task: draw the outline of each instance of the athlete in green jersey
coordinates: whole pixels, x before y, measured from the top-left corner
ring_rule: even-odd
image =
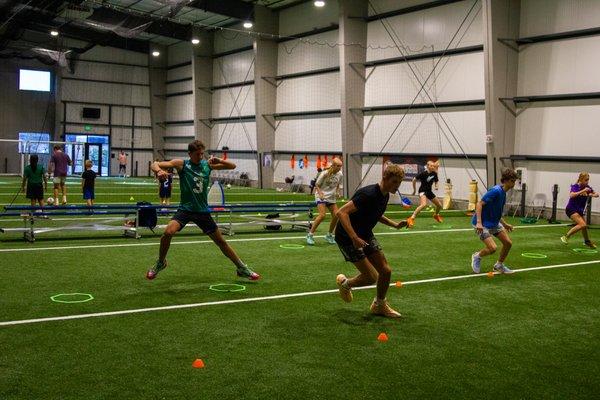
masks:
[[[155,278],[157,274],[167,266],[166,258],[172,237],[189,222],[193,222],[207,234],[221,250],[237,267],[237,275],[252,280],[257,280],[261,277],[249,268],[239,257],[223,237],[216,224],[210,214],[207,198],[211,170],[233,169],[237,166],[233,163],[212,156],[208,161],[204,159],[205,146],[201,141],[195,140],[188,145],[189,160],[174,159],[170,161],[154,162],[151,167],[159,180],[163,181],[168,178],[167,169],[173,168],[177,170],[180,180],[181,199],[179,208],[167,226],[161,238],[159,257],[154,267],[148,270],[146,277],[151,280]]]

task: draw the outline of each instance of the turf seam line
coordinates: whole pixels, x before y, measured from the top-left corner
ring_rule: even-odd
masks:
[[[249,298],[207,302],[175,305],[113,311],[52,317],[21,320],[7,321],[0,322],[0,326],[11,326],[38,323],[47,322],[110,316],[180,309],[205,307],[210,306],[252,302],[311,296],[316,295],[338,293],[338,289],[329,289],[317,291],[293,293]],[[412,281],[402,282],[402,286],[419,284],[481,277],[486,277],[488,274],[469,274],[463,275],[425,279]],[[512,270],[516,273],[569,267],[594,264],[599,264],[600,260],[588,261],[573,263],[551,265],[519,269]],[[376,284],[358,288],[353,288],[353,290],[364,290],[376,288]],[[391,282],[390,287],[396,284]]]
[[[126,247],[151,246],[157,246],[161,243],[158,241],[149,243],[134,243],[112,244],[72,246],[39,247],[27,248],[16,248],[0,249],[0,253],[7,252],[23,252],[49,250],[91,249],[97,248]],[[461,232],[473,231],[474,228],[459,228],[455,229],[437,229],[418,231],[410,231],[384,232],[376,233],[376,236],[421,234],[436,233]],[[299,240],[305,240],[306,236],[266,237],[235,239],[226,238],[227,242],[241,242],[264,241]],[[213,240],[193,240],[191,241],[175,241],[171,242],[171,246],[175,245],[194,244],[200,244],[213,243]],[[562,227],[568,224],[551,224],[549,225],[515,226],[514,229],[528,229],[550,227]],[[318,235],[314,238],[324,238],[324,235]]]

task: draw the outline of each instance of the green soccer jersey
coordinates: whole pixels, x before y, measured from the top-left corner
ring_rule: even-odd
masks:
[[[199,164],[194,164],[189,160],[185,160],[183,167],[179,172],[181,197],[179,209],[192,212],[208,212],[208,203],[207,199],[211,168],[207,161],[202,159]]]
[[[29,184],[38,184],[43,182],[43,178],[45,171],[45,170],[42,166],[38,165],[35,172],[32,170],[31,165],[27,165],[24,170],[24,175],[27,179]]]

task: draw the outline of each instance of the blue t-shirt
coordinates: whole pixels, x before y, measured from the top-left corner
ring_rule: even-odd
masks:
[[[482,209],[481,219],[482,225],[488,229],[497,227],[502,216],[506,198],[506,193],[501,185],[496,185],[489,190],[481,199],[485,204]],[[477,215],[475,214],[472,219],[472,224],[476,226],[477,220]]]

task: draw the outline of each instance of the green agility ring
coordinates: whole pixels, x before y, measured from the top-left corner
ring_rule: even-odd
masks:
[[[50,297],[53,302],[70,304],[75,303],[82,303],[90,301],[95,298],[90,294],[84,293],[63,293],[61,294],[57,294]],[[69,300],[72,296],[76,299]],[[65,299],[60,299],[61,297],[65,297]],[[82,297],[78,300],[77,297]]]
[[[247,288],[243,285],[235,284],[216,284],[208,286],[210,287],[208,288],[213,291],[220,292],[236,292],[245,291],[246,289]]]
[[[582,248],[573,248],[572,250],[577,253],[589,255],[598,253],[598,250],[594,249]]]
[[[279,247],[283,249],[302,249],[306,246],[303,245],[295,244],[281,244]]]
[[[520,255],[527,258],[542,259],[547,258],[548,256],[544,254],[538,253],[531,253],[525,252],[527,253],[523,253]]]

